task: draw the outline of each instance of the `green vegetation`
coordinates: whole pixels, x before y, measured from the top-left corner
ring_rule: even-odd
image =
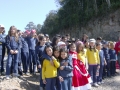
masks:
[[[44,25],[42,26],[41,31],[43,33],[47,33],[51,35],[53,35],[53,34],[61,32],[68,29],[76,28],[80,30],[81,30],[81,27],[87,25],[87,22],[92,18],[100,16],[107,14],[112,11],[116,10],[116,9],[120,8],[120,0],[58,0],[56,1],[59,6],[60,4],[60,9],[57,11],[51,11],[47,16],[45,22],[44,20]]]

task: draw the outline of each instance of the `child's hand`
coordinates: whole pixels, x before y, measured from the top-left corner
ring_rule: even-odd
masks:
[[[44,78],[43,82],[45,85],[47,83],[45,79]]]
[[[64,66],[62,66],[61,65],[60,70],[63,70],[64,68]]]
[[[64,80],[60,75],[59,78],[60,82],[63,82]]]
[[[19,52],[16,50],[13,52],[16,54]]]
[[[64,66],[68,66],[68,62],[66,62],[65,61]]]
[[[12,50],[9,51],[11,52],[9,53],[14,54],[14,51]]]
[[[38,68],[41,68],[41,65],[38,65]]]
[[[54,64],[52,60],[50,60],[51,65],[54,66]]]
[[[55,60],[56,59],[53,55],[52,58],[52,60]]]
[[[98,64],[97,69],[100,69],[100,65],[99,66]]]

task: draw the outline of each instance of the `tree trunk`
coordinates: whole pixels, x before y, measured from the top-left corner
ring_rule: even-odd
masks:
[[[108,8],[110,8],[111,4],[110,0],[106,0],[107,4],[108,4]]]
[[[97,15],[98,11],[97,4],[96,0],[94,0],[94,7],[96,15]]]

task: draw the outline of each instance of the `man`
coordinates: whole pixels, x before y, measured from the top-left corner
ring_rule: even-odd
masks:
[[[0,75],[1,75],[3,63],[2,64],[2,59],[5,57],[2,57],[3,49],[3,44],[5,44],[5,37],[4,39],[2,32],[3,34],[4,28],[4,26],[2,25],[0,25]]]

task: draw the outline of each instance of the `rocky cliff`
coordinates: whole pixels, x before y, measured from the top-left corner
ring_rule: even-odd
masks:
[[[81,30],[76,28],[77,29],[67,30],[63,30],[65,31],[61,34],[66,33],[71,33],[69,34],[73,37],[81,38],[84,33],[86,34],[91,38],[95,37],[93,38],[95,38],[99,36],[100,36],[104,39],[111,40],[117,40],[119,35],[120,35],[120,31],[119,33],[120,29],[120,9],[117,10],[107,15],[102,16],[95,18],[91,19],[86,26],[81,28]]]

